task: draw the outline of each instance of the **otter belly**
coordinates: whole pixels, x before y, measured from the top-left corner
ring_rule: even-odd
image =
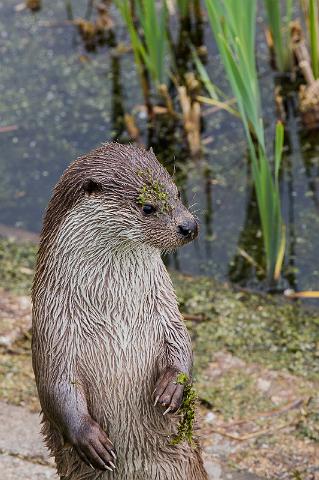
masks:
[[[176,446],[170,445],[170,435],[175,432],[178,419],[176,415],[163,415],[162,407],[155,406],[152,394],[160,372],[164,365],[165,350],[163,333],[151,318],[149,322],[145,322],[142,329],[118,324],[116,328],[116,336],[109,328],[99,331],[97,335],[85,340],[79,349],[79,365],[80,381],[85,386],[89,412],[105,431],[114,445],[117,455],[115,472],[105,472],[95,471],[81,462],[72,448],[64,450],[56,457],[59,472],[63,473],[61,479],[67,480],[207,480],[198,451],[186,443]]]
[[[122,446],[124,438],[135,436],[141,436],[144,424],[151,429],[154,422],[154,415],[155,409],[152,395],[159,373],[163,366],[164,346],[164,337],[161,329],[153,318],[143,317],[143,325],[130,324],[127,322],[112,320],[112,329],[105,327],[105,331],[99,331],[97,337],[84,342],[84,350],[81,361],[81,375],[87,390],[88,407],[91,415],[106,431],[114,443],[120,438]]]
[[[163,415],[162,407],[154,405],[153,392],[160,373],[165,364],[166,355],[163,329],[160,319],[154,314],[148,314],[145,309],[142,316],[130,316],[128,311],[120,315],[98,320],[98,315],[95,316],[95,330],[77,337],[77,381],[84,390],[89,412],[93,419],[97,421],[110,438],[116,451],[116,469],[112,472],[103,472],[94,470],[81,461],[75,450],[71,447],[63,448],[57,434],[47,420],[44,426],[44,432],[56,459],[58,471],[62,480],[208,480],[197,449],[185,444],[173,446],[170,442],[171,435],[176,432],[178,417],[174,415]]]

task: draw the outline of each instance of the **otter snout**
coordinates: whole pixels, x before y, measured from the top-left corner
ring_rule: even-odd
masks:
[[[197,237],[198,233],[198,225],[197,221],[193,218],[189,219],[187,219],[183,221],[178,225],[177,229],[179,234],[183,236],[184,239],[189,241],[194,239]]]

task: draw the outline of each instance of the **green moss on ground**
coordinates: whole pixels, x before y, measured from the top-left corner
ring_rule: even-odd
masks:
[[[31,243],[17,243],[13,240],[0,238],[0,287],[12,292],[20,294],[28,294],[31,289],[35,263],[35,258],[38,247]]]
[[[192,335],[194,348],[196,352],[195,365],[196,372],[201,371],[212,359],[215,352],[225,350],[249,362],[258,362],[273,369],[285,369],[294,374],[303,376],[310,379],[319,379],[319,312],[315,310],[307,310],[297,303],[291,304],[284,300],[242,292],[237,292],[228,286],[224,286],[209,278],[193,278],[172,274],[180,304],[181,311],[193,315],[202,315],[206,317],[206,321],[199,322],[187,322]]]

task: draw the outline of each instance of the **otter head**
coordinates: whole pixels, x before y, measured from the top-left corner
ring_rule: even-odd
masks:
[[[79,239],[80,229],[84,229],[84,236],[94,243],[98,242],[101,248],[108,243],[117,248],[145,244],[163,251],[170,251],[189,242],[197,236],[198,226],[196,219],[182,203],[177,188],[169,174],[158,161],[152,151],[147,151],[140,147],[110,143],[75,161],[65,172],[57,186],[45,219],[44,230],[52,225],[52,217],[67,217],[69,212],[76,211],[78,221],[73,218],[72,224],[77,221],[76,235]]]

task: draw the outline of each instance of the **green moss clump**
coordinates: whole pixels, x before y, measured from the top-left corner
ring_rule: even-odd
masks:
[[[138,176],[142,177],[146,183],[140,188],[139,193],[137,199],[137,203],[142,206],[148,203],[154,203],[158,208],[158,212],[164,214],[170,212],[170,206],[169,201],[168,194],[163,184],[157,180],[154,180],[151,171],[147,170],[137,172]]]
[[[171,445],[176,445],[184,441],[186,441],[191,444],[194,442],[193,437],[193,433],[195,417],[195,408],[197,397],[196,392],[189,380],[189,376],[182,372],[178,374],[176,381],[177,384],[184,385],[184,392],[183,401],[181,407],[180,406],[181,419],[179,423],[177,433],[171,441]]]

